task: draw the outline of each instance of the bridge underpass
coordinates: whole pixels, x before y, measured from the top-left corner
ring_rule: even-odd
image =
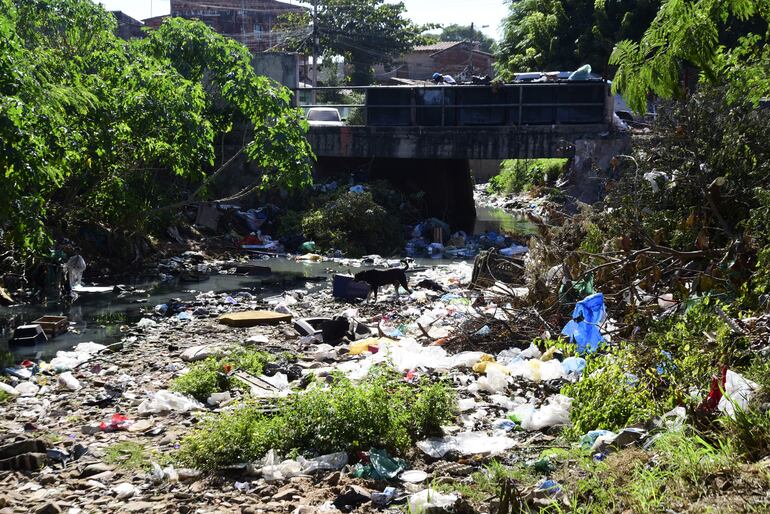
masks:
[[[457,229],[468,230],[476,220],[469,160],[531,159],[553,157],[570,159],[575,188],[570,192],[582,201],[595,202],[601,170],[606,170],[613,155],[624,153],[630,142],[628,134],[613,129],[613,98],[605,81],[564,81],[552,83],[535,83],[498,86],[443,86],[350,88],[363,90],[365,101],[361,104],[314,104],[318,106],[363,110],[364,123],[357,125],[311,126],[308,139],[318,159],[316,169],[319,177],[363,169],[368,177],[386,179],[405,192],[424,191],[426,200],[427,215],[444,219]],[[315,88],[317,95],[337,88]]]

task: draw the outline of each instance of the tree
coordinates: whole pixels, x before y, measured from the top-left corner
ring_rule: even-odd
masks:
[[[511,2],[509,16],[503,21],[503,36],[497,55],[498,73],[504,78],[511,78],[513,73],[523,71],[572,70],[588,62],[598,74],[609,75],[608,58],[617,42],[625,39],[638,40],[656,13],[660,0],[515,0]]]
[[[474,29],[472,25],[462,25],[453,24],[443,27],[438,37],[440,41],[460,41],[479,42],[481,51],[493,53],[495,48],[495,40],[487,36],[479,30]]]
[[[349,81],[354,85],[367,85],[373,82],[373,65],[391,63],[394,59],[412,48],[420,39],[426,27],[417,26],[404,17],[405,7],[403,3],[385,3],[385,0],[318,0],[318,32],[321,48],[325,57],[344,56],[347,63],[354,67]],[[289,48],[306,52],[312,51],[312,15],[308,12],[284,14],[281,25],[283,30],[302,33],[302,27],[306,29],[303,37],[290,39],[284,44]]]
[[[653,94],[666,99],[681,98],[686,94],[681,78],[688,67],[699,70],[701,80],[706,83],[728,85],[726,99],[730,102],[747,99],[755,103],[770,92],[770,2],[755,0],[665,0],[654,20],[640,41],[626,40],[619,43],[612,54],[610,63],[619,67],[612,89],[623,93],[631,107],[638,112],[646,111],[648,95]]]
[[[130,237],[150,229],[164,210],[203,199],[208,184],[227,168],[227,163],[216,166],[214,146],[235,127],[246,126],[241,152],[257,163],[262,171],[255,179],[254,188],[278,185],[291,187],[309,183],[311,150],[304,136],[306,125],[299,110],[292,108],[290,91],[254,74],[248,49],[198,22],[172,18],[145,39],[126,42],[115,37],[114,16],[89,0],[0,0],[0,223],[0,245],[30,252],[44,252],[51,229],[66,233],[81,223],[95,223]]]

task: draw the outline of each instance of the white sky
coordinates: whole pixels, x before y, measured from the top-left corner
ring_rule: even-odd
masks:
[[[418,23],[438,23],[444,25],[455,23],[463,25],[467,25],[471,23],[491,37],[499,38],[499,25],[507,12],[507,0],[401,0],[406,4],[408,16]],[[140,20],[153,16],[168,14],[170,9],[168,0],[93,0],[102,4],[109,10],[121,10],[133,17]],[[282,0],[296,5],[304,3],[297,0]],[[386,0],[390,3],[394,3],[398,0]],[[482,28],[485,24],[489,27]]]

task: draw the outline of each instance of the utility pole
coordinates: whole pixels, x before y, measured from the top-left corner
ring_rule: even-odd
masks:
[[[313,0],[313,65],[312,78],[313,88],[317,88],[318,82],[317,83],[318,76],[318,63],[319,43],[318,20],[318,0]],[[311,97],[313,106],[316,104],[316,90],[313,89]]]
[[[474,73],[473,64],[473,45],[474,47],[473,39],[475,34],[474,27],[474,22],[472,22],[470,26],[471,30],[471,35],[469,43],[469,63],[470,75],[469,79],[473,77]]]

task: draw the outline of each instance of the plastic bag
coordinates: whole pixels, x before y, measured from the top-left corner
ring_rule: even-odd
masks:
[[[83,274],[86,268],[86,262],[80,255],[76,255],[71,257],[64,266],[66,275],[71,289],[81,284]]]
[[[452,436],[448,436],[440,438],[432,438],[426,439],[417,443],[417,447],[426,454],[436,459],[441,458],[450,451],[455,451],[463,455],[486,454],[498,454],[513,447],[515,443],[514,440],[507,437],[497,436],[490,436],[482,432],[465,432]]]
[[[735,406],[745,411],[752,396],[759,386],[755,383],[745,378],[741,375],[730,370],[726,370],[723,389],[724,393],[718,404],[718,409],[723,413],[731,417],[735,416]]]
[[[486,375],[479,378],[477,382],[479,390],[494,393],[498,393],[502,392],[506,389],[509,379],[508,375],[510,371],[496,363],[485,363],[488,364],[493,364],[503,369],[502,370],[495,367],[486,367]]]
[[[199,402],[181,394],[165,390],[161,390],[153,394],[151,398],[146,399],[139,405],[138,410],[140,415],[173,411],[180,412],[185,412],[202,409],[204,407]]]
[[[409,507],[409,512],[413,514],[420,514],[426,511],[434,509],[438,510],[443,509],[448,509],[454,506],[458,499],[457,495],[453,494],[444,494],[429,488],[414,494],[410,496],[408,501]]]
[[[369,478],[377,480],[386,480],[395,478],[400,473],[406,469],[406,462],[402,459],[391,457],[386,450],[370,449],[369,454],[370,464],[357,464],[354,473],[356,477],[363,478]]]
[[[569,416],[571,407],[572,399],[562,395],[558,394],[549,398],[547,404],[536,410],[532,405],[525,405],[515,408],[513,414],[520,422],[522,428],[528,431],[534,431],[553,426],[569,424],[570,420]]]
[[[57,383],[62,387],[71,391],[77,391],[82,387],[79,381],[73,376],[71,372],[68,371],[63,373],[58,376]]]
[[[538,359],[532,359],[525,361],[520,361],[513,363],[510,367],[511,376],[520,376],[529,380],[536,382],[552,380],[564,378],[566,374],[561,362],[554,360],[544,362]]]
[[[569,75],[568,80],[586,80],[590,79],[590,77],[592,70],[591,66],[589,64],[585,64]]]
[[[573,342],[577,344],[577,353],[582,354],[589,352],[595,352],[599,345],[604,339],[600,331],[599,326],[604,320],[606,316],[603,293],[596,293],[585,298],[577,303],[572,314],[573,319],[568,322],[562,330],[562,334],[566,336]]]

